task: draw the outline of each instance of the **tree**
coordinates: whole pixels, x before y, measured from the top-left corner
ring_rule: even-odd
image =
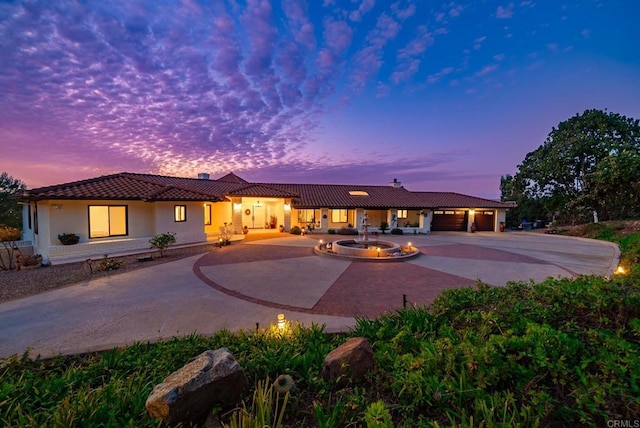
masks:
[[[550,132],[544,144],[537,149],[527,154],[514,178],[525,198],[541,202],[548,213],[559,212],[565,221],[576,222],[590,219],[593,211],[597,212],[601,219],[614,219],[640,212],[639,198],[637,192],[639,177],[638,170],[633,168],[640,158],[640,124],[638,120],[594,109],[575,116],[561,123]],[[619,179],[627,185],[626,202],[621,201]]]
[[[26,189],[26,185],[21,181],[10,176],[5,172],[0,173],[0,225],[3,224],[12,227],[21,229],[22,225],[22,212],[17,200],[11,198],[12,196],[20,193]]]
[[[505,225],[509,227],[519,226],[523,220],[530,220],[530,221],[542,219],[547,220],[547,213],[542,200],[538,199],[527,198],[524,193],[524,182],[509,174],[501,177],[500,185],[501,199],[502,202],[515,202],[516,206],[508,210],[506,214]]]

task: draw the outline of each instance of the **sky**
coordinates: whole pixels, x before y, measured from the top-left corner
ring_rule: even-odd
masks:
[[[410,190],[458,192],[488,198],[499,198],[500,175],[514,174],[527,153],[542,145],[554,126],[592,107],[640,119],[640,2],[616,0],[433,1],[429,0],[175,0],[37,0],[0,2],[0,169],[32,188],[121,172],[132,172],[194,177],[203,172],[216,179],[231,171],[254,182],[328,183],[385,185],[395,178]]]

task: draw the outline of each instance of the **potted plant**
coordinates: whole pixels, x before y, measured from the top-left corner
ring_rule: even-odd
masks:
[[[383,223],[382,221],[379,228],[382,232],[382,234],[385,234],[385,232],[388,228],[389,230],[389,224],[387,222],[383,221]]]
[[[63,233],[58,235],[58,238],[62,245],[73,245],[78,243],[80,238],[79,236],[73,233]]]
[[[249,230],[248,231],[248,226],[245,225],[243,228],[243,233],[246,234],[247,234]]]
[[[270,228],[274,230],[277,224],[277,217],[275,215],[271,215],[273,216],[270,216]]]
[[[285,226],[281,225],[279,227],[280,232],[284,232],[284,227]]]
[[[16,264],[18,270],[25,269],[29,269],[39,267],[41,264],[43,259],[41,255],[37,254],[33,255],[25,255],[19,254],[16,258]]]

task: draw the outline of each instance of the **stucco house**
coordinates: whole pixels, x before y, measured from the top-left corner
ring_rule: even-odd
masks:
[[[472,225],[479,231],[498,231],[500,223],[505,221],[505,212],[513,205],[456,193],[408,191],[397,180],[385,185],[251,183],[232,173],[217,179],[209,179],[208,174],[200,174],[197,179],[124,172],[95,178],[28,190],[19,198],[23,206],[23,240],[31,244],[34,251],[53,263],[109,255],[148,250],[150,238],[160,233],[175,232],[178,244],[204,243],[217,240],[224,228],[241,237],[244,229],[252,231],[283,227],[286,232],[294,226],[313,229],[318,232],[361,224],[366,210],[371,225],[377,226],[386,221],[391,228],[400,228],[406,233],[428,234],[432,231],[471,231]],[[73,233],[80,237],[79,244],[61,245],[58,234]]]

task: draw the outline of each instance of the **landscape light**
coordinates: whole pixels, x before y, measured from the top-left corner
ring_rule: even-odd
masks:
[[[620,275],[622,275],[626,273],[625,269],[620,265],[616,268],[615,274]]]
[[[278,327],[280,330],[284,330],[286,321],[285,319],[285,315],[282,313],[281,313],[277,315],[277,323]]]

